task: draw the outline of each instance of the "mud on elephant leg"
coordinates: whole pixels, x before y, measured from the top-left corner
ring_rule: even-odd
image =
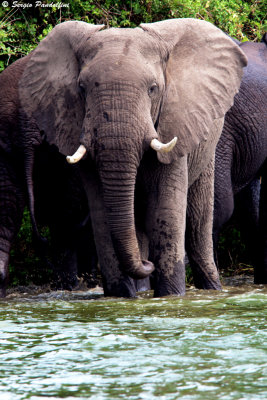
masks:
[[[213,222],[214,176],[214,159],[208,165],[206,169],[190,187],[188,192],[187,215],[186,238],[186,248],[191,268],[193,273],[194,283],[197,288],[204,289],[221,289],[218,271],[215,264],[213,257],[212,228]]]
[[[179,159],[179,167],[176,174],[171,165],[160,165],[161,173],[156,175],[160,178],[156,185],[154,181],[156,189],[149,189],[147,224],[150,252],[149,259],[155,264],[154,297],[159,297],[169,295],[184,295],[185,293],[184,237],[186,214],[187,180],[187,164],[186,157]]]

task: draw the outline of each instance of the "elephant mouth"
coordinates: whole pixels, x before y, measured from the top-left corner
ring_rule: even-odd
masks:
[[[177,137],[174,137],[171,141],[165,144],[164,144],[157,139],[155,138],[151,140],[150,147],[157,152],[162,153],[168,153],[173,149],[177,142]],[[66,158],[68,163],[73,164],[74,164],[80,161],[85,155],[87,151],[86,147],[82,144],[81,144],[75,153],[71,156],[67,156]]]

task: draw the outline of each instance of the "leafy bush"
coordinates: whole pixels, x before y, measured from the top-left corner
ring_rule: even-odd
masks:
[[[11,286],[22,285],[26,285],[32,283],[38,285],[49,283],[49,282],[52,277],[52,271],[46,259],[42,258],[33,244],[32,231],[29,209],[25,209],[22,224],[19,232],[10,254],[9,277],[9,283]],[[44,227],[39,232],[49,240],[49,233],[48,229]]]
[[[214,24],[227,33],[241,41],[246,40],[259,40],[267,29],[266,20],[266,6],[264,1],[252,1],[230,0],[174,0],[172,8],[173,12],[173,17],[192,17],[206,20]]]
[[[233,274],[237,275],[241,273],[252,274],[254,270],[252,266],[252,262],[251,255],[245,245],[241,234],[238,222],[233,216],[223,228],[220,235],[217,252],[219,270],[225,275]]]
[[[113,27],[133,27],[138,25],[142,22],[154,22],[164,19],[190,17],[208,20],[232,36],[240,40],[259,40],[266,29],[266,6],[264,1],[218,0],[115,0],[83,1],[77,0],[61,2],[69,7],[36,7],[35,2],[26,2],[27,5],[31,3],[33,7],[12,7],[13,0],[9,0],[9,7],[0,7],[0,71],[16,59],[29,53],[48,33],[56,24],[70,19],[81,20],[91,23],[102,24]],[[49,0],[41,3],[48,5],[57,2]],[[18,4],[24,4],[20,0]]]

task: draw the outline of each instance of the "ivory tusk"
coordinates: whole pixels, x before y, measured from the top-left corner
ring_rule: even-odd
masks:
[[[76,152],[71,156],[67,156],[66,158],[68,163],[73,164],[74,164],[80,161],[86,153],[86,149],[84,145],[80,145]]]
[[[173,149],[177,141],[177,137],[174,137],[171,141],[165,144],[161,143],[159,140],[155,139],[152,140],[150,145],[152,148],[153,149],[158,152],[168,153],[169,152]]]

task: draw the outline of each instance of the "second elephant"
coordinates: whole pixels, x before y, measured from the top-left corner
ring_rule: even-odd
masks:
[[[267,165],[266,161],[267,155],[267,38],[265,33],[260,43],[249,42],[239,43],[240,48],[244,51],[248,59],[248,65],[245,69],[239,93],[236,95],[233,107],[226,114],[224,127],[216,150],[214,228],[215,247],[217,247],[218,238],[222,225],[228,221],[236,207],[236,212],[238,212],[242,230],[245,235],[246,245],[249,249],[254,267],[254,283],[267,283]]]
[[[40,238],[36,242],[42,250],[42,254],[47,257],[47,246],[39,244],[43,243],[38,232],[36,221],[41,224],[48,225],[50,229],[52,257],[55,274],[55,283],[57,287],[71,289],[77,282],[77,272],[89,279],[90,267],[95,266],[97,262],[92,235],[87,198],[79,174],[78,168],[73,168],[67,164],[64,156],[58,152],[56,148],[46,143],[45,139],[30,121],[23,119],[20,113],[20,103],[18,89],[19,80],[29,60],[29,55],[17,61],[0,74],[0,87],[1,91],[0,106],[0,297],[5,296],[8,276],[8,265],[11,246],[21,225],[23,210],[26,205],[30,208],[35,233],[34,237]],[[87,241],[86,247],[79,242]]]

